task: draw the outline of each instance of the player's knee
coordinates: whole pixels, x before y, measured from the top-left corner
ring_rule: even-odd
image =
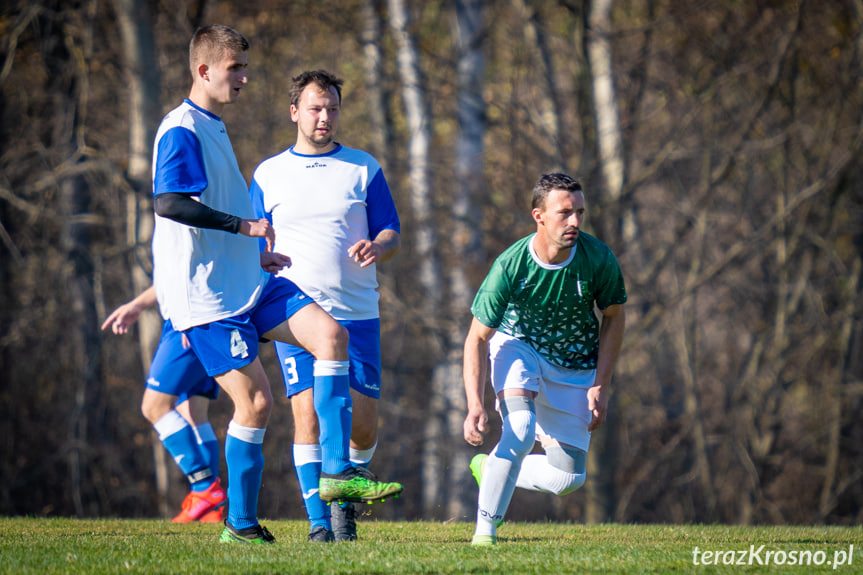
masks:
[[[271,395],[264,393],[255,393],[251,399],[250,405],[251,411],[255,414],[257,418],[263,418],[268,419],[272,409],[273,401]]]
[[[159,419],[152,407],[146,403],[142,403],[141,408],[141,412],[146,419],[152,424],[155,424]]]
[[[504,397],[501,402],[501,412],[503,419],[501,438],[495,453],[497,457],[514,461],[521,459],[530,452],[535,442],[535,432],[536,418],[533,400],[527,397]]]
[[[340,357],[347,357],[347,352],[349,337],[347,329],[334,320],[329,322],[317,333],[321,341],[318,347],[320,351],[315,358],[322,359],[326,353],[328,359]]]
[[[564,444],[556,443],[544,446],[549,465],[566,473],[584,475],[586,468],[586,452],[576,447]]]
[[[586,473],[581,473],[579,474],[568,474],[572,476],[571,477],[568,483],[565,484],[563,488],[559,490],[556,494],[559,495],[565,495],[577,490],[584,485],[586,477]]]
[[[151,424],[155,424],[157,422],[165,415],[173,409],[171,402],[159,401],[155,395],[146,394],[141,405],[141,411],[143,415]]]

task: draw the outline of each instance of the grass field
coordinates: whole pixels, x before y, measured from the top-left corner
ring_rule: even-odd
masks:
[[[0,573],[54,574],[59,573],[113,574],[118,573],[212,574],[317,573],[604,573],[863,573],[863,527],[742,527],[687,525],[585,525],[549,523],[507,523],[499,530],[500,544],[493,548],[471,548],[472,523],[402,522],[365,521],[360,524],[360,541],[353,544],[307,544],[307,524],[303,521],[262,521],[278,539],[273,546],[238,546],[217,543],[220,526],[200,524],[176,525],[160,520],[101,520],[0,518]]]

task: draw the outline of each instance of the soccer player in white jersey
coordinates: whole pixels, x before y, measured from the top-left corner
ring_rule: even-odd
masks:
[[[209,401],[217,398],[219,389],[214,379],[207,374],[195,355],[182,341],[182,335],[174,330],[169,319],[165,318],[161,338],[148,373],[141,408],[143,415],[154,427],[162,444],[186,476],[190,484],[190,491],[183,502],[181,511],[172,521],[177,524],[198,521],[208,523],[222,523],[225,518],[227,496],[219,481],[220,446],[214,430],[208,419]],[[103,331],[110,327],[115,334],[126,334],[144,310],[157,305],[155,288],[151,286],[139,295],[115,309],[102,324]]]
[[[478,291],[471,309],[473,318],[465,343],[463,375],[469,411],[463,425],[466,442],[481,446],[489,418],[483,404],[486,379],[489,375],[502,421],[501,439],[490,454],[476,455],[469,465],[479,485],[476,529],[472,545],[496,545],[497,533],[516,487],[562,495],[574,491],[584,483],[586,457],[591,433],[605,422],[612,373],[620,351],[625,325],[624,305],[627,299],[622,272],[609,246],[580,230],[585,211],[584,194],[579,182],[564,174],[544,174],[533,188],[532,213],[537,232],[516,242],[498,257]],[[530,454],[537,439],[546,453]],[[599,310],[603,320],[598,319],[594,309]]]
[[[264,462],[262,444],[272,405],[270,386],[257,352],[260,339],[288,342],[310,351],[315,358],[314,376],[325,400],[338,414],[332,427],[320,431],[330,439],[322,454],[328,476],[321,478],[321,496],[333,500],[353,498],[359,501],[377,500],[401,491],[401,484],[374,482],[350,464],[348,453],[351,419],[350,409],[327,394],[348,384],[347,331],[291,281],[270,274],[290,264],[289,257],[271,251],[276,237],[268,220],[255,218],[245,181],[239,169],[224,123],[219,117],[226,105],[236,101],[247,81],[248,40],[228,26],[212,25],[197,29],[190,44],[190,67],[194,81],[188,98],[164,118],[158,130],[154,150],[154,204],[157,216],[153,241],[154,283],[159,301],[176,330],[183,332],[208,375],[213,376],[235,404],[224,447],[228,474],[228,511],[221,542],[272,543],[275,539],[257,520],[257,506]],[[265,238],[267,250],[260,252],[256,238]]]
[[[278,274],[292,280],[346,328],[349,334],[350,387],[342,389],[341,401],[353,403],[353,418],[350,457],[353,464],[368,466],[377,445],[377,401],[380,396],[381,370],[379,300],[376,265],[393,257],[400,246],[400,223],[391,194],[379,163],[368,153],[337,144],[342,81],[324,70],[306,71],[294,78],[291,87],[291,118],[298,126],[296,143],[283,152],[262,162],[256,169],[250,191],[258,216],[270,219],[276,232],[275,250],[291,255],[292,267],[282,269]],[[351,502],[326,507],[316,492],[319,481],[323,440],[318,444],[318,421],[326,428],[330,414],[322,412],[317,382],[313,378],[313,356],[296,346],[277,342],[276,346],[295,422],[293,458],[310,523],[309,541],[356,541],[355,508]]]

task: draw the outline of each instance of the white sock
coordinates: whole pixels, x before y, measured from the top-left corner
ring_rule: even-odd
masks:
[[[377,442],[371,447],[364,450],[358,450],[352,447],[349,448],[349,455],[351,463],[358,466],[367,467],[372,459],[377,447]]]
[[[517,487],[529,490],[552,493],[556,495],[564,495],[576,490],[584,484],[586,473],[569,473],[550,465],[545,454],[531,454],[524,457],[516,483]]]
[[[500,442],[488,457],[485,464],[478,499],[477,523],[475,535],[495,535],[497,526],[502,521],[512,497],[522,460],[530,451],[534,443],[536,417],[534,411],[527,409],[519,409],[508,413],[504,418]]]

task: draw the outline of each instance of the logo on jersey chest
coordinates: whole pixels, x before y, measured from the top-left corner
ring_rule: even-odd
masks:
[[[327,167],[327,164],[316,161],[315,161],[305,165],[306,169],[323,168]]]

